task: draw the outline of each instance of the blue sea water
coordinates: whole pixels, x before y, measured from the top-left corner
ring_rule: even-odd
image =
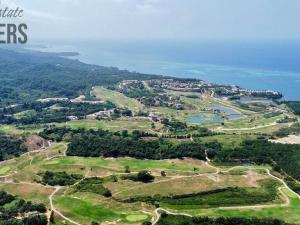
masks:
[[[284,98],[288,100],[300,100],[300,42],[294,41],[269,42],[265,41],[258,42],[248,41],[160,41],[147,41],[133,40],[127,41],[113,40],[107,41],[103,40],[59,41],[48,41],[37,41],[36,44],[46,45],[47,49],[39,49],[43,51],[74,51],[81,54],[76,58],[84,62],[106,66],[113,66],[128,70],[154,74],[168,75],[183,78],[197,78],[221,84],[235,84],[247,88],[278,91],[284,94]]]

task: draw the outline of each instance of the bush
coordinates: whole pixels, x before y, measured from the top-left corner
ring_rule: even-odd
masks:
[[[44,173],[43,173],[38,174],[42,176],[42,182],[43,184],[47,184],[51,186],[57,186],[55,185],[64,186],[72,185],[74,184],[79,180],[83,178],[83,176],[78,174],[68,174],[65,172],[53,172],[47,171]]]

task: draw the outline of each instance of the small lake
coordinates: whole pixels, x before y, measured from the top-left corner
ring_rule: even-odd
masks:
[[[208,109],[216,111],[220,111],[220,112],[225,114],[226,118],[230,120],[231,119],[236,119],[243,118],[244,116],[243,114],[235,110],[228,107],[220,106],[211,106],[213,107],[209,107]]]
[[[254,103],[263,103],[270,104],[274,102],[270,99],[262,98],[241,98],[237,100],[234,100],[234,102],[247,104]]]
[[[209,110],[221,112],[219,113],[213,112],[200,112],[191,116],[191,117],[187,119],[187,122],[190,123],[206,124],[213,123],[220,123],[224,122],[224,117],[229,120],[243,118],[244,116],[245,115],[231,108],[223,106],[214,106],[206,108]],[[225,114],[223,115],[225,116],[220,115],[220,113]]]
[[[197,114],[195,114],[189,118],[187,120],[188,123],[208,124],[211,123],[221,123],[225,120],[222,117],[216,114],[209,113],[205,112],[201,112]]]

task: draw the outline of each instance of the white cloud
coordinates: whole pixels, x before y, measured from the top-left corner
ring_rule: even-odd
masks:
[[[142,4],[138,4],[135,6],[138,13],[149,14],[163,14],[169,12],[165,9],[163,9],[151,3],[152,2],[148,0],[147,2],[146,0],[146,2]]]
[[[57,38],[62,37],[83,38],[87,37],[100,38],[193,38],[253,38],[300,38],[300,32],[298,28],[300,25],[300,0],[290,0],[288,5],[285,0],[253,0],[249,1],[233,0],[123,0],[2,0],[2,9],[4,4],[11,7],[19,6],[25,9],[24,19],[30,28],[30,32],[34,35]]]

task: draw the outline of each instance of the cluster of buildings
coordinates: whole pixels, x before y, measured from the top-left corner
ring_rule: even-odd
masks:
[[[178,91],[191,92],[199,92],[203,90],[203,88],[211,87],[212,85],[211,83],[201,80],[189,80],[171,79],[157,79],[149,81],[149,85],[154,88],[158,88],[163,89]]]
[[[67,101],[74,103],[83,103],[96,104],[100,104],[105,102],[103,101],[98,101],[100,100],[94,101],[89,101],[85,100],[85,96],[80,96],[78,97],[73,99],[65,98],[50,98],[38,99],[37,101],[42,103],[55,102],[69,102]]]
[[[128,88],[132,88],[143,89],[144,87],[144,82],[140,80],[125,80],[119,83],[119,88],[121,89]]]

